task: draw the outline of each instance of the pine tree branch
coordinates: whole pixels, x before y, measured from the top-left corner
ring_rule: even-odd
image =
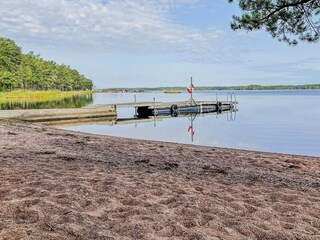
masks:
[[[302,5],[309,2],[313,2],[315,0],[303,0],[301,1],[295,2],[283,4],[284,5],[278,5],[276,9],[272,11],[267,15],[263,18],[259,20],[261,21],[268,20],[270,17],[283,9],[289,7],[293,7],[297,6]]]

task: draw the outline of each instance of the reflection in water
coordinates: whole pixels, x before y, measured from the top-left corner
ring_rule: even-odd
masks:
[[[128,128],[124,136],[134,136],[139,138],[145,134],[154,132],[154,136],[162,137],[163,136],[174,136],[171,132],[163,131],[162,126],[163,122],[168,120],[175,121],[184,122],[187,118],[189,121],[184,123],[183,126],[180,124],[183,129],[183,135],[186,143],[193,143],[195,139],[196,130],[195,129],[195,123],[197,118],[201,123],[203,117],[211,117],[221,115],[226,115],[231,114],[231,117],[227,117],[228,121],[235,121],[235,115],[238,110],[236,109],[229,109],[231,110],[217,111],[206,113],[198,113],[180,114],[172,116],[173,114],[148,116],[143,118],[136,115],[132,117],[122,118],[98,118],[82,120],[62,121],[51,121],[47,123],[42,123],[42,124],[54,126],[60,128],[68,129],[73,130],[79,130],[85,132],[100,134],[104,134],[108,127],[114,126],[121,131],[121,126],[127,126]],[[144,127],[137,129],[139,123]],[[136,133],[133,135],[129,134],[132,130]],[[202,134],[203,129],[200,129],[198,134]],[[152,123],[153,129],[150,129],[150,123]],[[175,134],[182,136],[182,133],[178,134],[176,131]],[[190,135],[191,141],[189,139],[188,135]],[[144,138],[148,140],[148,137]],[[230,118],[233,120],[228,120]]]
[[[177,115],[173,116],[168,115],[164,118],[174,118],[179,117],[186,118],[189,120],[189,124],[187,129],[187,133],[190,135],[192,144],[194,142],[195,132],[196,134],[194,123],[197,117],[200,116],[205,117],[203,116],[210,115],[216,115],[217,118],[219,116],[217,115],[226,114],[227,116],[227,121],[236,121],[236,114],[238,110],[236,109],[229,109],[231,110],[217,111],[206,113],[194,113]],[[153,116],[155,123],[157,119],[157,116]],[[159,120],[162,120],[163,117],[161,118],[158,117]],[[156,127],[156,125],[154,122],[154,127]]]
[[[61,108],[80,108],[88,105],[93,103],[93,99],[92,94],[87,94],[89,95],[78,95],[57,100],[52,101],[41,101],[43,102],[37,101],[29,100],[22,102],[15,102],[15,101],[0,103],[0,110],[9,110],[30,109],[40,109]]]
[[[150,106],[141,106],[135,107],[135,114],[134,116],[137,120],[142,119],[148,119],[153,118],[154,122],[154,127],[156,127],[156,123],[157,119],[168,118],[184,117],[188,118],[190,123],[188,127],[188,132],[191,136],[191,142],[194,143],[194,138],[195,132],[193,123],[198,115],[214,114],[218,115],[223,113],[227,113],[227,120],[230,122],[236,120],[237,104],[234,93],[228,93],[228,97],[231,96],[231,101],[225,102],[225,103],[217,101],[216,103],[204,103],[197,105],[191,95],[190,99],[188,104],[179,106],[175,104],[168,106],[161,106],[157,108],[155,104],[151,109]],[[154,100],[155,103],[155,97]]]
[[[227,112],[227,121],[231,122],[232,121],[236,121],[236,117],[237,111],[229,111],[231,112]]]
[[[195,118],[196,120],[197,114],[190,114],[190,116],[188,116],[188,118],[190,122],[188,129],[188,132],[191,136],[191,142],[195,141],[194,140],[195,131],[194,128],[194,123],[193,125]]]

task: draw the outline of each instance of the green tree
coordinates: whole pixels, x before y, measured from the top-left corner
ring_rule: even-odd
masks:
[[[5,91],[10,90],[16,87],[15,77],[11,72],[7,71],[0,71],[0,91]]]
[[[15,42],[9,39],[3,38],[0,37],[0,70],[5,70],[11,72],[16,71],[21,61],[21,48],[16,45]]]
[[[91,90],[93,87],[92,81],[86,78],[77,71],[63,64],[61,66],[53,61],[47,61],[41,58],[40,55],[36,55],[32,52],[25,54],[21,54],[21,48],[16,45],[12,40],[4,38],[0,38],[0,91],[13,89],[14,88],[18,88],[40,90],[45,90],[56,89],[64,91],[75,90]]]
[[[272,37],[285,42],[291,45],[296,45],[299,41],[312,42],[318,42],[320,35],[320,0],[238,0],[240,9],[242,10],[242,16],[233,16],[233,21],[231,25],[232,30],[243,29],[248,31],[264,29],[271,34]],[[227,0],[230,2],[234,2],[234,0]]]

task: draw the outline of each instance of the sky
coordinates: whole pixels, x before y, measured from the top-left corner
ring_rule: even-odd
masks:
[[[301,43],[295,47],[279,42],[264,31],[249,32],[243,31],[232,31],[229,26],[233,16],[241,12],[236,4],[231,4],[226,0],[0,0],[0,36],[13,39],[26,52],[33,51],[45,59],[69,65],[93,81],[97,89],[119,87],[148,87],[171,86],[187,86],[192,75],[196,86],[227,86],[257,84],[261,85],[298,84],[320,83],[320,43],[313,44]]]

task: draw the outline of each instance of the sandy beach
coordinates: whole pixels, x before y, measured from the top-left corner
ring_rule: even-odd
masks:
[[[62,130],[13,121],[0,121],[0,240],[59,239],[195,239],[320,239],[320,158],[206,147],[93,135]]]

